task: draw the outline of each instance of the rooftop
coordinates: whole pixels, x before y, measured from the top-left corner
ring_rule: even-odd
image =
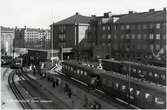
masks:
[[[140,13],[131,11],[130,10],[129,14],[126,14],[122,16],[119,17],[121,18],[117,20],[116,23],[130,23],[145,22],[151,22],[162,21],[166,21],[166,10],[164,7],[164,10],[155,11],[154,9],[151,9],[147,12],[138,12]]]
[[[88,24],[88,22],[89,22],[91,17],[81,15],[78,13],[76,13],[76,14],[72,16],[58,22],[54,23],[55,24],[59,25],[66,24],[80,24],[78,23],[84,24]]]

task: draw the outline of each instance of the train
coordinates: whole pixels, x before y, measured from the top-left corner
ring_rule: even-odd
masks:
[[[125,75],[129,75],[134,78],[136,78],[140,80],[143,80],[157,84],[159,84],[163,86],[166,86],[166,68],[164,67],[159,67],[151,65],[147,65],[145,64],[139,63],[128,61],[120,61],[109,59],[103,59],[102,62],[103,69],[108,70],[106,71],[111,71]]]
[[[129,104],[136,106],[140,108],[149,109],[165,109],[166,107],[166,90],[164,87],[155,85],[147,82],[140,81],[130,77],[126,77],[125,75],[117,74],[115,72],[103,70],[98,69],[84,65],[83,65],[80,63],[72,61],[65,61],[63,62],[62,63],[62,71],[67,77],[74,78],[87,84],[87,86],[96,89],[103,91],[106,95],[120,99]]]

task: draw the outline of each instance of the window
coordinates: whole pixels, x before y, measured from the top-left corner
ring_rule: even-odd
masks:
[[[149,93],[145,93],[145,99],[146,99],[151,95]]]
[[[147,25],[145,24],[143,24],[143,29],[147,29]]]
[[[111,34],[108,34],[108,39],[111,39]]]
[[[139,23],[137,26],[138,30],[142,29],[141,28],[141,25]]]
[[[153,29],[153,26],[155,25],[151,24],[149,26],[150,29]]]
[[[126,39],[129,39],[130,38],[129,34],[126,34]]]
[[[162,24],[158,23],[156,25],[156,29],[160,29],[161,25]]]
[[[145,33],[143,36],[143,39],[146,39],[147,37],[147,35]]]
[[[105,26],[102,26],[102,30],[105,31]]]
[[[154,46],[152,45],[154,44],[150,44],[150,48],[152,51]]]
[[[154,73],[154,77],[157,78],[158,76],[158,74],[156,73]]]
[[[118,88],[119,84],[117,83],[116,82],[115,87]]]
[[[149,72],[149,76],[153,77],[152,76],[152,72]]]
[[[143,47],[144,50],[148,47],[144,44]]]
[[[166,34],[163,34],[163,40],[166,40]]]
[[[126,25],[126,29],[130,29],[130,25]]]
[[[130,29],[134,30],[135,29],[135,25],[132,25],[132,28]]]
[[[155,48],[156,50],[160,50],[160,45],[158,44],[156,44]]]
[[[136,71],[136,69],[134,67],[133,70],[134,74]]]
[[[108,30],[110,30],[110,26],[108,26]]]
[[[121,30],[124,30],[124,25],[121,25]]]
[[[149,37],[151,40],[154,39],[154,35],[153,34],[149,34]]]
[[[136,95],[139,96],[140,92],[139,90],[136,90]]]
[[[102,37],[102,39],[105,39],[105,34],[103,34]]]
[[[126,87],[125,85],[122,85],[122,89],[121,87],[122,91],[125,91]]]
[[[122,38],[120,39],[124,39],[124,35],[122,33],[120,37]]]
[[[160,34],[156,34],[156,39],[159,40],[160,38]]]
[[[141,39],[141,34],[138,34],[137,37],[139,39]]]
[[[117,37],[116,33],[115,35],[114,33],[114,39],[118,38]]]
[[[113,46],[114,50],[115,50],[119,49],[118,48],[117,44],[114,44],[114,48]]]
[[[132,39],[135,39],[135,34],[132,34]]]
[[[84,75],[87,76],[87,72],[84,72]]]
[[[111,43],[108,43],[108,46],[111,46]]]
[[[155,103],[158,104],[165,104],[165,102],[163,98],[157,97],[155,99]]]
[[[105,43],[103,41],[102,46],[105,46]]]

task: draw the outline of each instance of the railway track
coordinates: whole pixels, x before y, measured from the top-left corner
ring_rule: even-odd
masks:
[[[9,75],[8,80],[8,82],[11,89],[14,94],[19,102],[23,108],[24,109],[32,109],[30,104],[29,104],[21,93],[16,85],[14,80],[15,72],[13,72]]]

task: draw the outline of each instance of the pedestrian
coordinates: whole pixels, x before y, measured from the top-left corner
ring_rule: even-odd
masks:
[[[34,64],[33,69],[33,75],[37,74],[36,73],[36,69]]]
[[[55,84],[56,82],[56,86],[59,86],[59,82],[57,78]]]
[[[52,87],[55,88],[55,80],[53,80]]]
[[[68,90],[68,97],[71,98],[72,93],[70,87]]]

